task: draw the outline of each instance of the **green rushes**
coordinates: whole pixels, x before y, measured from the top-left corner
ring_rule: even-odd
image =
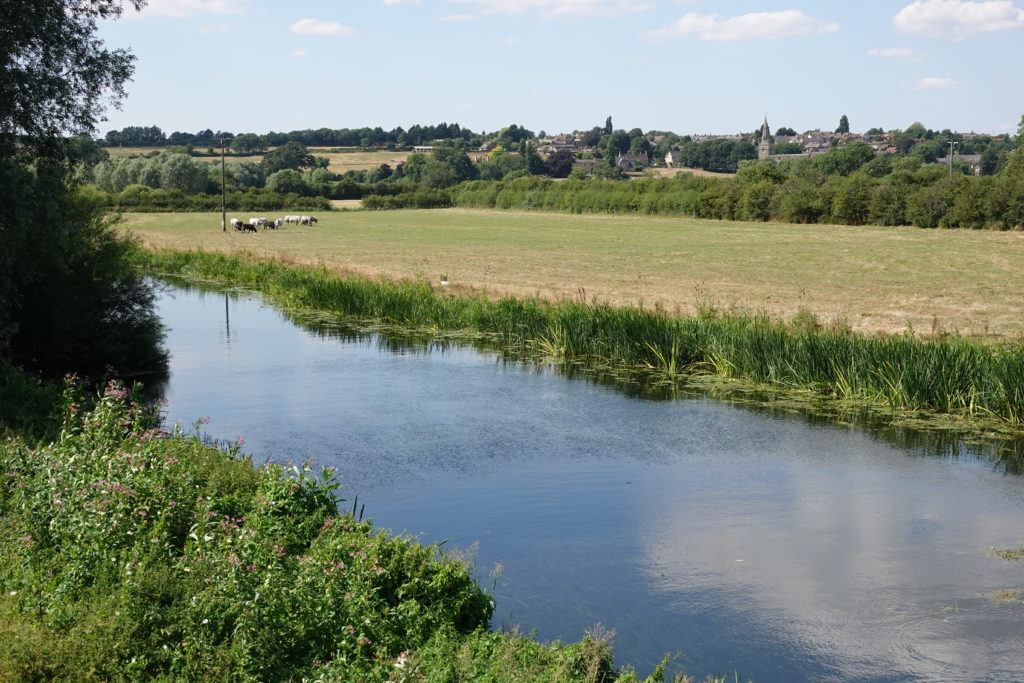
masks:
[[[760,316],[744,316],[711,311],[688,317],[667,316],[664,312],[573,301],[557,303],[509,298],[494,300],[481,296],[453,296],[425,281],[373,281],[339,276],[321,269],[239,259],[207,252],[139,252],[138,260],[149,270],[234,283],[261,291],[283,304],[434,332],[454,333],[494,341],[519,356],[537,361],[582,363],[596,367],[634,370],[674,380],[686,374],[709,374],[765,384],[781,390],[811,390],[823,396],[871,402],[898,411],[925,411],[967,418],[993,418],[1011,425],[1024,424],[1024,343],[986,345],[958,336],[923,338],[910,335],[870,336],[843,329],[820,329],[801,320],[789,325]]]

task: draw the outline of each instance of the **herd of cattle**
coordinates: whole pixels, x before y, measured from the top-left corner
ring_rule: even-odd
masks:
[[[237,231],[245,231],[256,232],[258,228],[264,228],[275,229],[279,228],[284,224],[293,223],[299,225],[312,225],[318,222],[317,217],[305,215],[301,216],[297,215],[289,215],[274,220],[264,217],[256,218],[252,218],[246,223],[237,218],[232,218],[230,222],[233,229]]]

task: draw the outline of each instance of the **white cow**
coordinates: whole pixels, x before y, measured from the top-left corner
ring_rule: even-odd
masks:
[[[300,221],[302,225],[312,225],[317,222],[317,218],[311,216],[305,215],[301,217]]]
[[[243,225],[242,221],[237,218],[232,218],[230,221],[232,228],[237,231],[241,231],[243,229]]]

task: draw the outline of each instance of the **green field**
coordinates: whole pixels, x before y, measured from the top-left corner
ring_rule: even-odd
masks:
[[[450,209],[429,211],[345,212],[322,214],[318,225],[246,234],[219,231],[220,214],[128,214],[121,224],[151,246],[211,250],[276,258],[370,276],[423,277],[436,281],[446,274],[454,291],[469,290],[557,299],[585,297],[615,304],[638,304],[688,313],[708,304],[787,318],[807,310],[826,320],[846,320],[853,329],[882,332],[958,332],[972,335],[1021,337],[1020,294],[1024,289],[1024,234],[843,226],[729,222],[657,217],[583,216]]]

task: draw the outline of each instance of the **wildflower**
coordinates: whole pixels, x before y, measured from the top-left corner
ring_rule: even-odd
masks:
[[[204,625],[209,623],[209,619],[205,618],[204,618],[201,623],[204,624]]]
[[[321,531],[328,529],[333,523],[334,519],[327,519],[323,524],[321,528]]]

